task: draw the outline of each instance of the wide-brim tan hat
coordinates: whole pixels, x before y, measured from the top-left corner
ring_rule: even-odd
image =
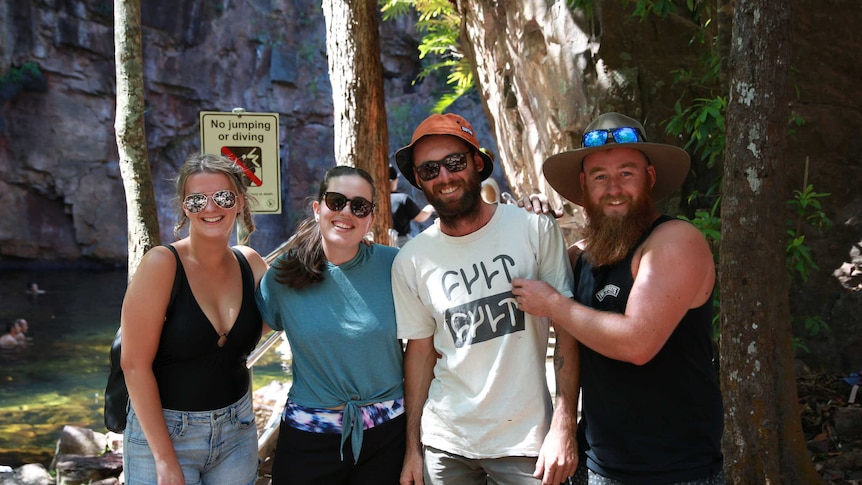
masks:
[[[579,205],[584,206],[584,195],[580,181],[584,158],[592,153],[622,147],[635,149],[643,153],[656,170],[656,181],[652,191],[654,200],[660,200],[672,194],[684,181],[690,169],[690,157],[686,151],[679,147],[672,145],[647,142],[643,125],[634,119],[618,113],[610,112],[601,115],[586,127],[585,133],[596,130],[611,130],[623,127],[632,127],[638,131],[642,139],[635,142],[625,143],[615,143],[609,134],[607,144],[589,147],[584,147],[556,154],[546,159],[543,165],[543,174],[550,185],[562,196],[568,200]]]
[[[408,182],[415,187],[420,188],[415,179],[413,167],[413,147],[418,140],[428,135],[449,135],[457,137],[469,144],[483,159],[484,165],[480,175],[480,182],[488,178],[493,170],[493,156],[480,148],[475,132],[471,124],[462,117],[453,113],[433,114],[424,120],[415,130],[410,144],[399,149],[395,154],[396,163],[401,173]]]

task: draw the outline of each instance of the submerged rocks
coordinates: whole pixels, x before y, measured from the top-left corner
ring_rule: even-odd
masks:
[[[28,464],[4,473],[0,473],[0,485],[77,485],[82,484],[97,485],[112,485],[122,483],[122,436],[112,433],[104,434],[88,429],[69,425],[63,427],[60,438],[58,440],[54,458],[47,470],[43,464]],[[56,478],[51,476],[50,470],[56,471]]]
[[[123,467],[123,459],[120,453],[111,452],[98,456],[72,455],[63,455],[56,458],[56,485],[111,485],[125,483],[122,479]]]
[[[5,473],[0,473],[0,485],[54,485],[54,479],[43,465],[39,464],[28,464]]]
[[[0,485],[115,485],[124,484],[122,453],[123,435],[111,432],[105,434],[90,429],[67,425],[63,427],[55,449],[55,455],[48,468],[41,464],[28,464],[15,469],[0,467]],[[289,388],[289,384],[273,381],[254,392],[253,400],[258,432],[265,444],[261,457],[264,465],[268,464],[274,445],[274,440],[277,435],[278,418]],[[257,483],[266,483],[268,471],[263,465],[261,471],[262,479]],[[50,471],[56,471],[56,478],[51,476]]]

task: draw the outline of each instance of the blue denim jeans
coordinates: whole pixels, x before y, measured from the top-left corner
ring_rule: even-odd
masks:
[[[250,396],[246,395],[234,404],[221,409],[202,412],[189,412],[163,409],[165,421],[187,484],[198,485],[253,485],[257,478],[258,462],[257,434]],[[123,462],[126,484],[131,485],[155,484],[157,480],[154,460],[149,445],[133,409],[130,409],[124,436]]]

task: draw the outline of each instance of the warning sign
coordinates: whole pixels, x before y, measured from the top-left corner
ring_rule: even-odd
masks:
[[[257,200],[257,204],[252,206],[255,213],[281,214],[281,180],[279,138],[279,118],[277,113],[248,113],[241,109],[237,109],[232,112],[200,112],[201,148],[202,153],[220,154],[229,158],[242,167],[244,172],[244,181],[248,188],[248,193]]]

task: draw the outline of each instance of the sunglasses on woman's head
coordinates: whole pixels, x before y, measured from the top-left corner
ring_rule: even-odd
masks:
[[[228,190],[221,190],[210,193],[196,193],[187,195],[183,200],[183,204],[186,210],[192,213],[196,213],[200,212],[207,206],[208,195],[218,207],[225,209],[231,209],[237,204],[237,196],[235,192]]]
[[[331,211],[338,212],[342,211],[345,206],[349,203],[351,212],[358,218],[364,218],[373,212],[375,204],[362,197],[355,197],[351,200],[341,193],[333,192],[326,192],[323,199],[325,204]]]
[[[461,153],[455,153],[448,155],[442,159],[437,161],[429,161],[425,162],[420,165],[415,167],[417,173],[420,178],[425,181],[431,181],[439,175],[441,165],[444,165],[449,172],[459,172],[463,170],[467,167],[469,151]]]
[[[613,129],[601,129],[589,131],[583,134],[582,145],[584,148],[588,147],[601,146],[607,144],[609,136],[618,144],[625,143],[632,143],[642,141],[643,137],[637,128],[631,127],[620,127]]]

